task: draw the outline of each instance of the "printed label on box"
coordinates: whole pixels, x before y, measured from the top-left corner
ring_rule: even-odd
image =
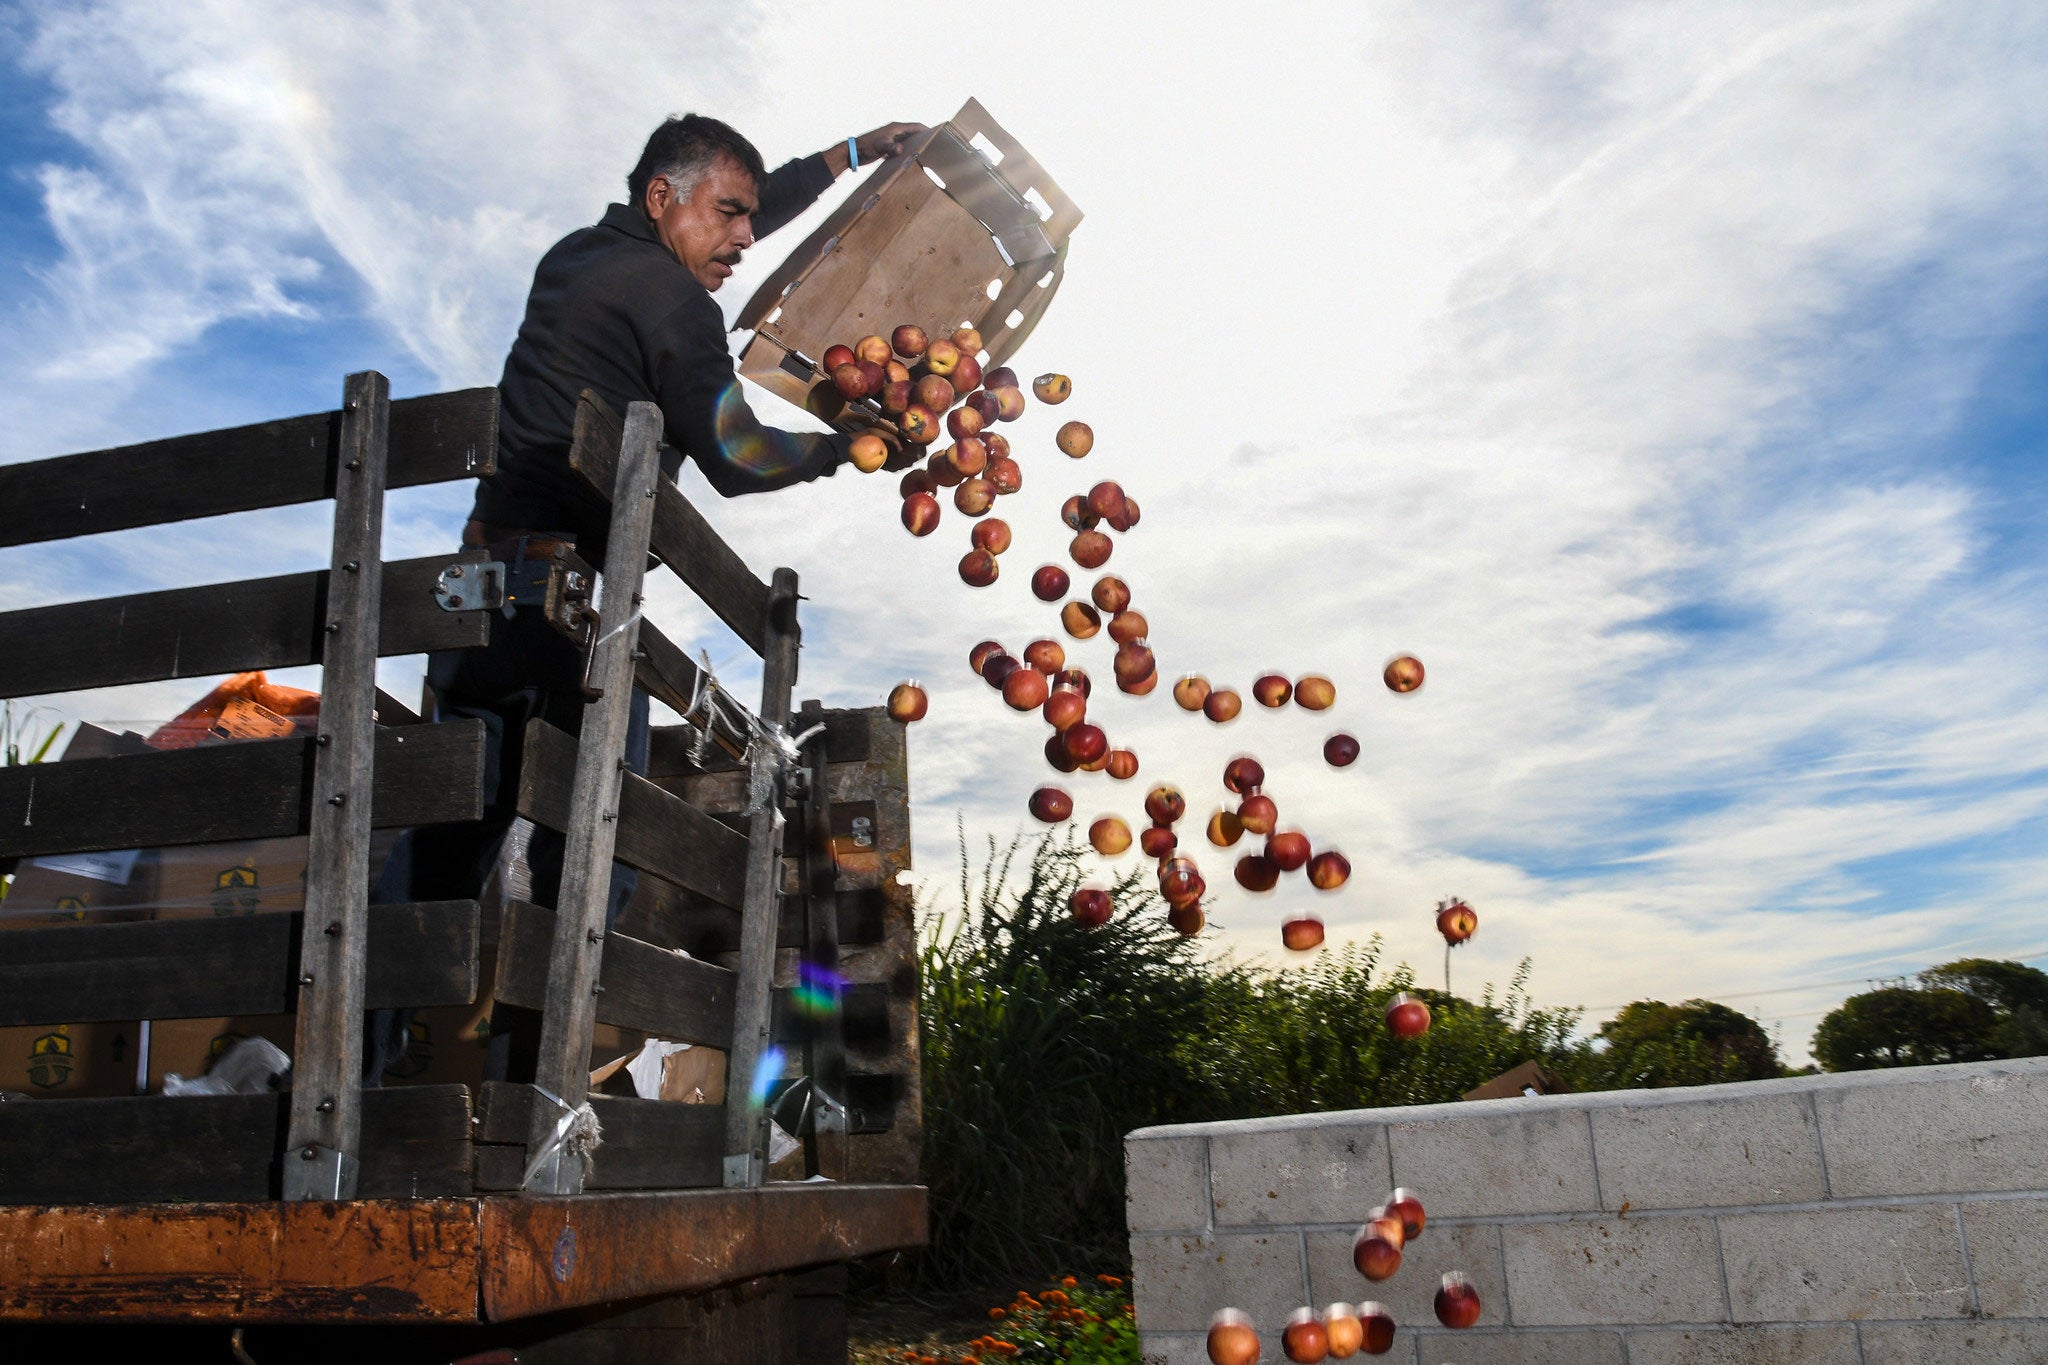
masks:
[[[124,885],[129,882],[141,850],[126,850],[39,856],[26,860],[26,865],[109,883]]]

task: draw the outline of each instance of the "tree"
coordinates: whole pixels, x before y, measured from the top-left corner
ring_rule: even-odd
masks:
[[[1983,1001],[1999,1016],[1990,1041],[1996,1056],[2010,1058],[2048,1054],[2048,974],[2015,961],[1969,958],[1937,966],[1920,973],[1919,980],[1925,986],[1955,989]]]
[[[1922,987],[1886,987],[1852,996],[1823,1019],[1814,1037],[1813,1053],[1827,1071],[1841,1071],[1985,1060],[1999,1055],[1995,1035],[2001,1021],[1997,1010],[1976,995],[1944,986]]]
[[[1717,1002],[1693,998],[1676,1006],[1653,1000],[1632,1002],[1601,1027],[1596,1036],[1606,1046],[1586,1059],[1574,1082],[1586,1089],[1673,1087],[1770,1078],[1785,1074],[1772,1039],[1755,1019]]]

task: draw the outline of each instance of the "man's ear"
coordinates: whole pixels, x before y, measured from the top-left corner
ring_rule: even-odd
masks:
[[[658,219],[670,205],[672,197],[672,189],[665,177],[657,175],[650,178],[643,193],[641,208],[650,219]]]

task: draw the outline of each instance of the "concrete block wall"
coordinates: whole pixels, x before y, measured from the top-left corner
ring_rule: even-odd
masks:
[[[1409,1365],[1682,1365],[1891,1365],[1895,1362],[2048,1363],[2048,1058],[1812,1077],[1688,1089],[1553,1096],[1144,1129],[1127,1138],[1128,1207],[1138,1320],[1148,1363],[1198,1365],[1210,1314],[1229,1305],[1252,1314],[1275,1361],[1284,1315],[1299,1305],[1379,1299],[1402,1326],[1389,1360]],[[1394,1278],[1372,1286],[1351,1265],[1350,1242],[1365,1213],[1398,1184],[1418,1191],[1429,1219]],[[1486,1312],[1476,1328],[1452,1333],[1438,1326],[1430,1306],[1442,1271],[1464,1270],[1480,1290]]]

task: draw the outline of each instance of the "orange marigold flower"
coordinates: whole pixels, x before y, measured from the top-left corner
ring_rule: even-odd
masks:
[[[1077,1279],[1072,1276],[1061,1277],[1059,1282],[1062,1287],[1067,1288],[1074,1288],[1077,1284]]]
[[[1121,1287],[1124,1282],[1121,1278],[1107,1274],[1099,1274],[1095,1277],[1102,1284],[1109,1287]]]

